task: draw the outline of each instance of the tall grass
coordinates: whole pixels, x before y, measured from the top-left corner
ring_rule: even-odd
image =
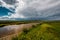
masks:
[[[51,23],[47,23],[43,22],[45,23],[39,24],[36,26],[32,25],[34,26],[32,26],[33,28],[29,30],[24,29],[22,33],[17,35],[19,35],[19,36],[15,38],[17,39],[14,38],[13,40],[60,40],[60,23],[58,24],[54,24],[50,22]],[[56,25],[56,26],[55,27],[55,25]],[[58,31],[58,29],[59,29],[59,30]]]

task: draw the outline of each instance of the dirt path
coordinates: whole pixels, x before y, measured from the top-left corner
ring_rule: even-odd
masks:
[[[17,33],[18,33],[24,29],[25,28],[30,29],[28,28],[32,28],[32,25],[35,25],[39,23],[28,23],[30,24],[26,24],[16,25],[12,25],[6,26],[2,28],[0,28],[0,39],[1,40],[1,38],[5,38],[6,36],[14,34],[13,36],[17,35]]]

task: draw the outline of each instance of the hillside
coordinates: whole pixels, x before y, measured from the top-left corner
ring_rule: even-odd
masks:
[[[48,22],[40,24],[39,24],[36,26],[33,25],[33,28],[29,30],[25,29],[24,28],[23,32],[18,35],[19,36],[12,39],[13,40],[60,40],[60,23],[58,22]]]

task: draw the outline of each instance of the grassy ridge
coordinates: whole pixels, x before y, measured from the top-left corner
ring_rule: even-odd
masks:
[[[60,40],[60,22],[53,21],[55,22],[51,21],[53,22],[45,22],[36,26],[35,28],[33,25],[33,28],[29,30],[25,30],[27,29],[23,30],[24,31],[20,34],[19,35],[19,36],[15,38],[11,39],[14,40]]]

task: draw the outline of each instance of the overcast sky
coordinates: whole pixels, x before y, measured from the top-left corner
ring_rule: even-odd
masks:
[[[46,18],[48,20],[60,20],[60,0],[0,0],[0,20],[8,20],[12,19],[15,20],[17,18],[44,18],[45,19]]]

